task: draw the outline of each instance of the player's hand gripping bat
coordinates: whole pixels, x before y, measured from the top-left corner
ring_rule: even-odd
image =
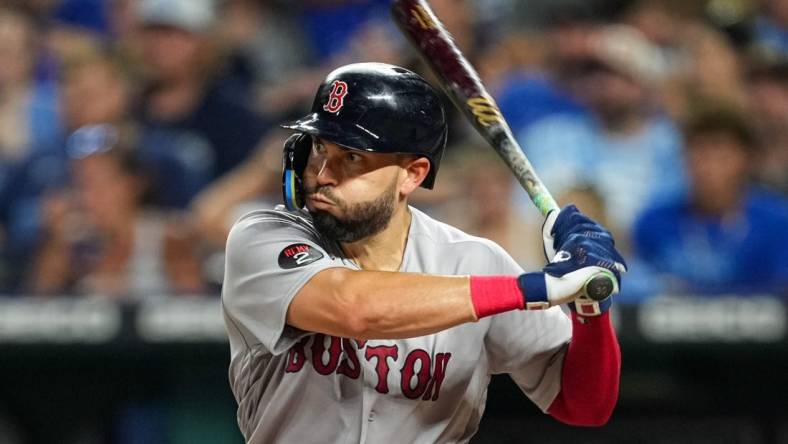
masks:
[[[482,136],[488,141],[509,167],[544,217],[553,210],[561,210],[556,202],[537,176],[532,166],[521,149],[492,97],[488,94],[477,73],[456,46],[451,36],[445,29],[425,0],[393,0],[392,13],[395,21],[404,34],[440,78],[444,88],[454,103],[464,114]],[[600,272],[587,281],[584,287],[584,293],[590,298],[598,301],[607,298],[614,291],[613,273]]]

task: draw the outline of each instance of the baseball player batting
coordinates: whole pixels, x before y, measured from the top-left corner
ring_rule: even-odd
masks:
[[[624,265],[609,232],[571,205],[550,215],[542,231],[549,263],[543,270],[526,272],[499,246],[435,220],[407,204],[409,195],[419,187],[433,188],[446,142],[448,123],[438,95],[420,76],[401,67],[374,63],[348,65],[331,72],[319,88],[309,115],[283,126],[296,132],[284,143],[283,206],[249,213],[235,223],[228,240],[223,293],[223,311],[231,346],[230,383],[238,404],[238,423],[247,443],[468,443],[479,426],[491,375],[507,373],[536,406],[564,423],[599,426],[608,420],[617,401],[621,353],[607,312],[612,300],[590,301],[580,315],[573,303],[588,279],[601,272],[615,274],[616,293]],[[557,305],[567,303],[572,313],[568,317]]]

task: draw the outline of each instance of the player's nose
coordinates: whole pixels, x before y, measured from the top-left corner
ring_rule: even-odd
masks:
[[[338,181],[336,170],[330,156],[325,156],[319,160],[317,167],[317,172],[316,177],[318,186],[336,185]]]

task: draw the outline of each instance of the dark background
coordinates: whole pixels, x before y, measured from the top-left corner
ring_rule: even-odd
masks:
[[[89,443],[94,442],[155,442],[163,436],[171,443],[223,443],[242,442],[235,424],[235,405],[227,381],[228,346],[221,336],[219,316],[206,323],[205,312],[218,307],[213,300],[178,307],[179,318],[158,324],[158,334],[138,334],[142,309],[135,306],[122,306],[122,321],[116,333],[101,344],[71,343],[79,326],[66,327],[47,338],[34,338],[28,329],[4,326],[0,331],[3,342],[0,346],[0,399],[4,399],[6,417],[15,419],[29,442]],[[725,341],[705,339],[720,335],[719,328],[696,328],[696,335],[678,342],[662,341],[672,332],[655,328],[646,339],[638,327],[649,307],[621,307],[614,312],[622,347],[623,365],[619,402],[610,424],[600,429],[576,428],[560,424],[534,407],[507,376],[494,377],[490,386],[485,416],[473,442],[480,443],[783,443],[788,442],[788,407],[786,403],[788,358],[784,314],[778,312],[771,321],[749,319],[746,308],[721,323],[729,327]],[[762,335],[738,336],[731,333],[733,322],[762,323]],[[207,333],[196,333],[195,325],[202,325]],[[75,309],[62,304],[63,314]],[[682,328],[680,323],[668,328]]]

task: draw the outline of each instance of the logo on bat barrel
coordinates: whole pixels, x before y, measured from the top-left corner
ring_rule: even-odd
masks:
[[[501,113],[492,99],[485,97],[475,97],[467,100],[467,104],[478,122],[480,124],[485,127],[489,126],[492,124],[501,123],[503,120]]]

